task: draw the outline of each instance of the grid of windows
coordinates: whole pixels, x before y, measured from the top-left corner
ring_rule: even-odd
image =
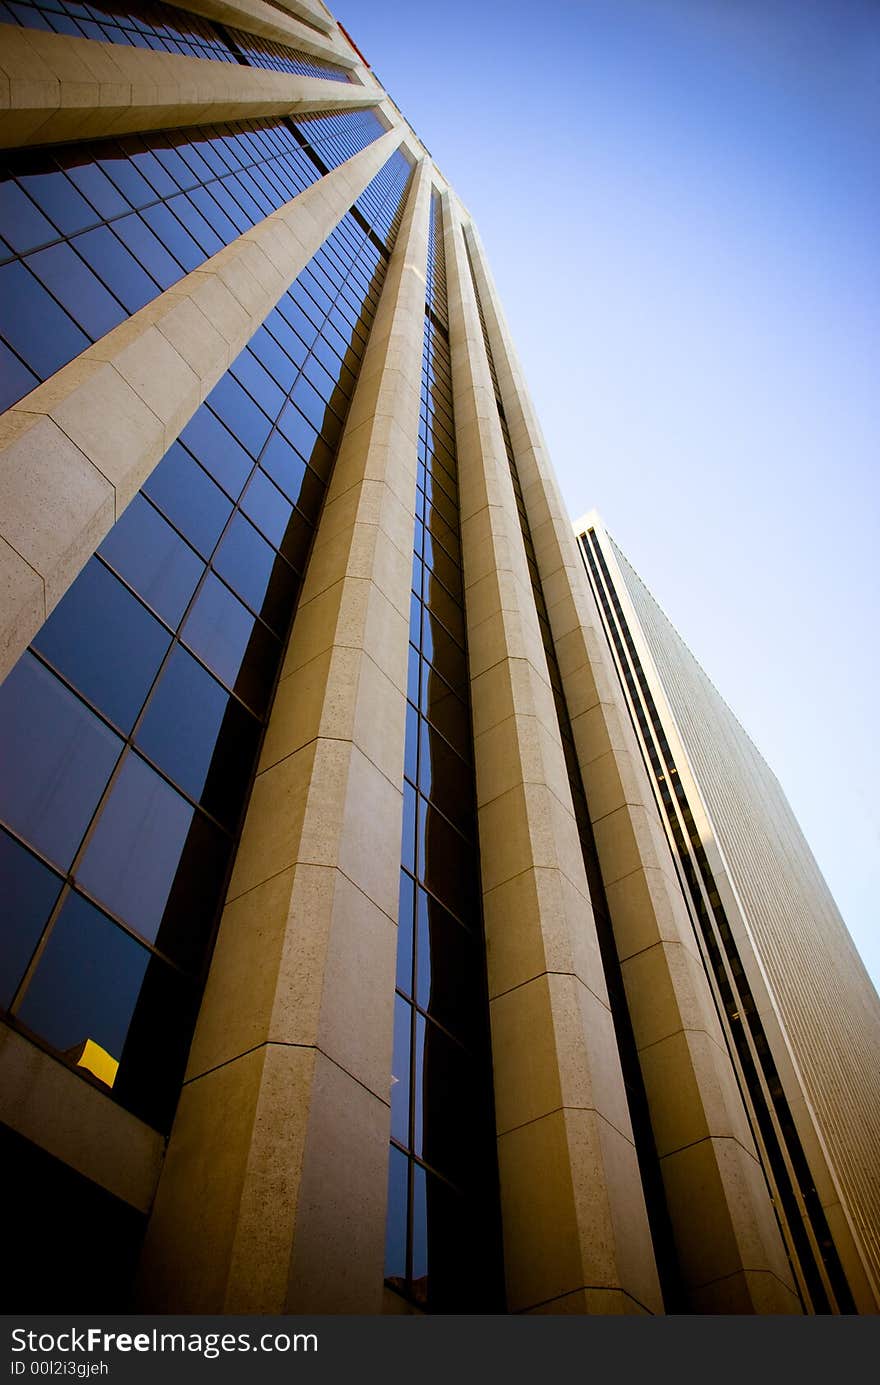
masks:
[[[378,118],[366,111],[297,122],[256,121],[9,154],[0,176],[0,411],[11,405],[135,311],[341,162],[365,147],[383,131]]]
[[[223,30],[229,38],[236,52],[252,66],[289,73],[316,77],[346,83],[350,80],[347,71],[313,56],[265,38],[227,27]]]
[[[425,320],[405,751],[404,816],[394,1034],[386,1280],[396,1290],[431,1312],[490,1311],[499,1304],[497,1194],[478,849],[459,535],[457,477],[448,340],[436,317],[443,280],[438,198],[434,195],[429,235],[429,299]]]
[[[353,210],[347,214],[187,425],[0,688],[0,857],[0,895],[8,904],[0,949],[0,1001],[21,1027],[159,1129],[170,1123],[228,870],[304,565],[383,282],[388,251],[377,246],[381,231]],[[398,151],[378,177],[394,217],[411,169]]]
[[[817,1256],[805,1226],[795,1186],[812,1227],[818,1252],[841,1312],[855,1312],[854,1304],[802,1146],[692,811],[627,621],[594,530],[581,543],[582,555],[609,634],[635,717],[700,930],[725,1017],[728,1037],[738,1058],[750,1109],[769,1163],[779,1202],[786,1219],[782,1234],[795,1252],[815,1313],[831,1312]]]
[[[0,22],[95,40],[229,62],[237,61],[235,54],[219,29],[210,21],[155,0],[69,0],[0,0]]]
[[[158,0],[64,0],[0,0],[0,22],[95,40],[218,61],[230,62],[344,82],[350,81],[346,70],[282,44],[222,26]]]

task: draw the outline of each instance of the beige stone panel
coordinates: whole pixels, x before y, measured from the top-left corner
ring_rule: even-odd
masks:
[[[747,1270],[772,1274],[789,1293],[794,1287],[761,1168],[736,1139],[707,1139],[662,1158],[661,1167],[685,1287],[689,1291]]]
[[[288,675],[278,685],[258,767],[260,774],[321,736],[331,739],[351,739],[354,721],[362,656],[356,649],[335,647],[331,643],[328,648],[300,668],[295,677]]]
[[[386,828],[390,814],[400,815],[400,791],[356,747],[348,743],[321,739],[290,755],[261,774],[256,779],[230,885],[229,898],[233,899],[272,875],[296,863],[337,866],[359,884],[378,907],[392,917],[396,912],[400,838],[392,842]]]
[[[342,108],[360,109],[378,106],[381,94],[365,87],[225,63],[0,24],[0,80],[8,96],[0,109],[0,139],[5,147],[50,143],[244,119],[279,117],[294,113],[306,114]]]
[[[229,1258],[235,1235],[267,1048],[261,1047],[183,1087],[174,1127],[141,1258],[136,1296],[138,1311],[222,1312],[225,1308]],[[305,1085],[310,1081],[313,1057],[307,1050],[290,1050]],[[301,1150],[293,1150],[293,1164],[301,1161]],[[285,1212],[278,1208],[279,1222]]]
[[[225,904],[187,1067],[187,1083],[265,1044],[270,1033],[278,973],[292,917],[300,919],[301,981],[298,989],[300,1033],[316,1036],[320,1001],[320,973],[326,949],[327,928],[321,926],[330,917],[336,873],[330,868],[313,866],[281,870]],[[296,982],[291,978],[288,986],[292,991]],[[312,927],[302,927],[305,919]]]
[[[39,627],[46,617],[44,581],[38,572],[4,540],[0,537],[0,604],[3,610],[8,612],[8,626],[0,646],[0,669],[8,666],[5,661],[9,656],[10,644],[17,649],[23,634]]]
[[[400,142],[402,132],[393,130],[301,194],[110,333],[3,415],[0,440],[0,536],[38,572],[45,582],[47,611],[52,608],[163,454],[172,436],[189,418],[289,284]],[[215,349],[199,374],[176,351],[172,338],[180,339],[182,303],[191,296],[201,316],[217,326],[228,343],[228,352]],[[0,642],[8,648],[6,672],[40,626],[25,629],[20,604],[0,618]],[[261,250],[261,238],[270,243],[279,224],[291,232],[291,260],[284,275]],[[163,330],[166,313],[172,321],[171,338]]]
[[[51,610],[112,524],[115,517],[113,486],[50,418],[23,414],[12,417],[7,413],[0,424],[0,519],[5,540],[39,575],[44,584],[46,609]],[[19,602],[2,622],[8,661],[0,672],[4,675],[40,626],[38,621],[30,630],[25,627]],[[17,638],[11,634],[14,620]]]
[[[255,781],[227,897],[232,900],[301,859],[301,841],[315,762],[321,744],[315,740],[258,775]],[[346,772],[348,766],[337,761],[335,780],[322,785],[325,804],[331,793],[339,803],[344,795],[344,781],[340,786],[337,776]],[[335,865],[335,843],[325,843],[326,856],[323,860],[315,854],[305,858],[312,864]],[[312,849],[316,846],[313,828]]]
[[[640,1187],[631,1183],[635,1157],[632,1146],[592,1111],[559,1111],[500,1136],[498,1145],[508,1307],[511,1312],[522,1312],[584,1289],[618,1289],[622,1277],[633,1297],[651,1311],[660,1311],[661,1303]],[[609,1184],[624,1197],[608,1197]]]
[[[628,750],[632,744],[630,728],[624,724],[622,708],[605,706],[598,703],[575,715],[569,704],[569,710],[576,749],[582,770],[593,761],[610,750]]]
[[[530,664],[525,659],[508,659],[502,663],[498,663],[472,679],[473,724],[475,736],[481,735],[497,726],[515,713],[536,717],[546,729],[552,731],[554,724],[552,694],[549,684],[540,679]]]
[[[622,802],[639,808],[644,801],[642,778],[627,750],[610,751],[590,763],[587,777],[589,784],[589,811],[593,823],[619,808]]]
[[[621,962],[661,941],[680,944],[699,957],[698,946],[686,915],[682,919],[683,907],[680,896],[671,893],[666,875],[658,868],[646,867],[605,886],[606,897],[612,918],[616,948]]]
[[[598,943],[591,921],[591,906],[582,891],[559,871],[545,868],[531,868],[484,894],[483,906],[490,999],[502,994],[545,972],[569,973],[577,977],[596,995],[604,1000],[606,996],[604,975]]]
[[[390,1124],[390,1107],[321,1055],[317,1059],[304,1161],[298,1197],[297,1228],[290,1265],[290,1285],[284,1311],[306,1313],[377,1313],[381,1310]],[[390,1069],[390,1024],[386,1074]]]
[[[711,1136],[735,1139],[754,1157],[755,1148],[745,1111],[737,1089],[727,1053],[704,1032],[682,1031],[641,1050],[640,1059],[658,1156],[663,1156]]]
[[[165,1148],[162,1136],[12,1029],[0,1025],[0,1121],[101,1187],[144,1213],[150,1208]]]
[[[779,1281],[776,1276],[767,1272],[744,1271],[694,1290],[690,1296],[691,1311],[701,1315],[781,1315],[802,1314],[804,1310],[795,1292]]]
[[[475,738],[475,756],[478,808],[523,782],[546,785],[558,798],[563,799],[569,791],[564,756],[558,741],[532,716],[514,715]]]
[[[286,10],[294,17],[302,20],[329,35],[334,31],[334,22],[328,10],[322,5],[318,3],[312,4],[305,0],[275,0],[275,4]]]
[[[297,1192],[316,1057],[314,1050],[285,1046],[265,1046],[209,1073],[184,1088],[142,1258],[138,1307],[148,1310],[222,1312],[281,1311],[286,1291],[287,1271],[295,1224]]]
[[[628,1294],[619,1290],[597,1289],[585,1289],[568,1294],[536,1307],[528,1310],[530,1315],[560,1315],[641,1316],[650,1315],[645,1307],[639,1304]]]
[[[641,1050],[684,1029],[706,1032],[720,1047],[724,1043],[718,1018],[707,987],[701,961],[679,943],[658,941],[652,946],[626,959],[621,968],[637,1049]]]
[[[310,598],[331,586],[345,576],[370,580],[388,599],[404,617],[408,619],[412,561],[412,544],[408,556],[389,541],[376,522],[364,518],[358,506],[357,521],[351,532],[348,543],[322,536],[312,551],[303,595]],[[364,508],[370,509],[368,496]]]
[[[225,909],[206,990],[203,1010],[190,1054],[187,1081],[267,1042],[317,1048],[387,1102],[391,1043],[391,1007],[363,1007],[356,1025],[352,1023],[351,996],[365,997],[393,982],[396,941],[396,925],[339,871],[328,867],[301,865],[278,874],[232,902]]]
[[[643,807],[625,804],[593,823],[594,835],[604,880],[610,884],[647,865],[656,866],[662,857],[668,857],[669,849],[654,812]],[[584,777],[584,788],[589,800],[589,775],[581,766]]]
[[[625,1097],[618,1079],[617,1047],[607,1003],[599,1000],[576,977],[544,974],[493,1000],[490,1005],[497,1128],[500,1135],[561,1108],[599,1111],[630,1140],[632,1136]]]

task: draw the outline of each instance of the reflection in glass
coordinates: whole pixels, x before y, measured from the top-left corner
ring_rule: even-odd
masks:
[[[0,1005],[8,1008],[60,891],[63,881],[6,833],[0,830],[0,896],[8,926],[0,931]]]
[[[120,753],[123,743],[91,712],[31,655],[26,653],[0,686],[0,817],[55,863],[65,869],[72,859]]]
[[[87,1040],[96,1044],[118,1064],[149,959],[148,951],[127,936],[99,911],[77,894],[71,894],[63,908],[18,1013],[20,1020],[59,1051],[77,1061]]]
[[[142,706],[170,642],[170,635],[98,559],[93,557],[59,603],[32,643],[41,654],[123,731],[129,731]]]

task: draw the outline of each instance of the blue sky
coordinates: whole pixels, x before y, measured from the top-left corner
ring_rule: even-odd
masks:
[[[594,506],[760,748],[782,783],[875,983],[880,986],[880,739],[875,716],[880,536],[880,178],[880,5],[854,0],[547,0],[542,4],[336,0],[335,10],[469,208],[480,229],[572,517]]]

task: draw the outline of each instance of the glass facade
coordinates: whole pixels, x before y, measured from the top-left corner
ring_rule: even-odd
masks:
[[[88,0],[0,0],[0,22],[105,42],[212,60],[229,62],[345,82],[349,80],[347,70],[276,42],[227,27],[158,0]]]
[[[439,197],[433,195],[430,220],[411,610],[404,794],[404,817],[394,1029],[386,1280],[390,1287],[430,1312],[492,1312],[501,1306],[495,1141],[472,744],[459,531],[457,472]]]
[[[395,153],[264,322],[150,476],[0,688],[0,894],[8,902],[0,952],[2,1002],[13,1023],[160,1130],[169,1125],[263,728],[312,537],[371,326],[411,169],[401,152]]]
[[[0,410],[5,409],[167,288],[384,132],[374,114],[361,110],[290,121],[249,121],[5,154],[0,169]]]

